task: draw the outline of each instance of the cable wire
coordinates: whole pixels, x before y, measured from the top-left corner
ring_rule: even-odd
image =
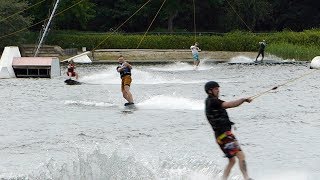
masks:
[[[161,6],[157,12],[155,16],[147,29],[140,41],[136,48],[137,49],[138,49],[144,39],[150,28],[155,20],[159,13],[166,1],[167,0],[164,0]]]
[[[251,32],[253,32],[251,29],[246,23],[243,19],[237,12],[235,9],[228,0],[226,0],[229,5],[235,13],[240,19],[249,30]]]
[[[252,100],[257,98],[265,94],[266,94],[271,91],[278,89],[278,88],[286,85],[297,80],[307,76],[308,75],[309,75],[317,71],[317,69],[315,69],[310,72],[303,74],[300,76],[296,78],[289,80],[286,82],[282,84],[276,86],[266,91],[260,93],[251,97]]]
[[[17,31],[1,36],[0,35],[0,39],[13,35],[17,34],[30,28],[31,27],[35,26],[48,20],[50,19],[48,18],[45,19],[29,26],[25,28],[23,28]],[[81,0],[76,3],[63,10],[60,12],[56,13],[53,17],[55,17],[61,14],[70,9],[79,4],[83,1],[85,0]]]
[[[195,0],[193,0],[193,13],[194,11],[193,16],[193,21],[194,25],[193,23],[194,27],[194,42],[198,41],[197,40],[197,35],[196,37],[197,32],[196,27],[196,13]]]
[[[7,17],[1,20],[0,19],[0,23],[12,17],[25,11],[35,6],[36,6],[41,3],[45,1],[46,0],[43,0],[27,8],[22,10]]]
[[[127,22],[136,14],[145,6],[152,0],[149,0],[144,4],[134,13],[126,20],[120,25],[111,33],[102,41],[96,46],[90,51],[93,52],[104,42],[113,34],[119,29]]]

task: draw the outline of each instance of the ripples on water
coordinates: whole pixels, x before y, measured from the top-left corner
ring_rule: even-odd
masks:
[[[219,179],[226,162],[214,140],[212,131],[204,116],[204,100],[206,96],[203,90],[203,84],[209,80],[219,81],[221,88],[221,99],[228,100],[258,94],[278,85],[282,84],[309,71],[305,65],[283,65],[251,66],[203,63],[199,69],[195,71],[192,66],[186,63],[177,62],[172,64],[134,65],[132,90],[136,103],[137,109],[128,113],[123,106],[124,101],[120,92],[120,79],[114,65],[85,65],[78,68],[80,79],[85,84],[78,86],[67,86],[63,84],[64,77],[53,79],[9,79],[1,80],[0,137],[0,177],[6,179],[155,179]],[[256,179],[281,179],[314,180],[319,178],[320,159],[318,155],[319,143],[319,82],[320,74],[317,72],[255,99],[251,104],[245,104],[240,107],[229,110],[229,116],[236,124],[237,129],[235,132],[247,157],[249,173]],[[243,179],[236,165],[230,179],[237,180]]]

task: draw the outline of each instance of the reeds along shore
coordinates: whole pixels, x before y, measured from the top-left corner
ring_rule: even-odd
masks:
[[[259,41],[266,40],[267,45],[265,52],[285,59],[306,60],[310,60],[314,57],[319,55],[320,49],[320,29],[313,29],[300,32],[287,31],[271,33],[258,33],[242,32],[238,31],[229,33],[213,34],[207,35],[197,34],[196,41],[200,43],[200,48],[204,51],[222,51],[245,52],[257,52],[259,48]],[[152,34],[145,37],[142,35],[118,34],[108,33],[90,33],[84,32],[56,31],[48,38],[47,43],[61,46],[63,48],[76,48],[80,49],[85,46],[87,50],[98,49],[184,49],[188,50],[195,40],[194,34],[182,35],[177,35],[173,34],[169,35],[162,35]],[[34,42],[35,37],[29,36],[30,42]],[[139,46],[139,43],[142,38],[143,40]]]

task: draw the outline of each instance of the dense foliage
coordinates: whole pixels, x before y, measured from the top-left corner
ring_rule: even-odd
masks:
[[[166,0],[151,28],[152,31],[183,31],[192,32],[195,30],[194,23],[194,16],[195,14],[196,31],[204,31],[227,32],[234,30],[245,30],[255,32],[280,31],[284,29],[290,29],[294,31],[301,31],[305,29],[319,28],[320,22],[320,14],[318,13],[320,9],[320,4],[314,0],[305,0],[303,1],[293,0],[202,0]],[[143,8],[120,29],[120,31],[127,32],[144,32],[150,24],[156,13],[160,8],[163,1],[147,0],[60,0],[57,13],[53,25],[53,29],[66,30],[94,31],[105,32],[114,29],[126,20],[138,10],[142,5],[146,4]],[[14,8],[4,8],[7,3],[12,5],[26,2],[30,6],[38,3],[38,5],[24,12],[25,16],[34,17],[33,23],[37,23],[47,18],[55,2],[51,0],[9,0],[7,1],[1,1],[0,6],[3,10],[0,17],[5,18],[16,12]],[[38,24],[30,29],[38,31],[42,24]],[[6,22],[13,22],[16,18],[10,18]]]
[[[1,0],[0,3],[0,48],[4,46],[17,45],[14,43],[19,42],[24,42],[25,33],[27,32],[27,27],[31,26],[32,20],[32,16],[26,14],[22,12],[21,11],[29,6],[26,2],[19,2],[19,0],[4,0],[6,1]],[[20,12],[22,13],[17,13]]]
[[[254,33],[267,33],[268,42],[275,45],[268,49],[276,51],[276,47],[291,47],[283,44],[289,44],[294,46],[315,47],[315,51],[320,47],[319,31],[315,30],[310,33],[306,33],[305,29],[311,29],[320,28],[320,13],[319,15],[320,5],[316,0],[306,0],[302,1],[294,0],[200,0],[81,0],[61,0],[51,26],[47,42],[65,47],[77,47],[85,46],[92,49],[97,48],[136,48],[144,33],[150,25],[149,34],[141,44],[140,48],[185,48],[194,42],[193,32],[197,32],[198,40],[206,50],[252,51],[256,49],[256,42],[264,38]],[[0,2],[0,47],[11,45],[19,45],[26,42],[25,37],[28,43],[36,43],[39,32],[47,21],[55,1],[51,0],[8,0]],[[227,33],[218,36],[206,35],[206,32]],[[167,35],[149,35],[153,32],[172,33]],[[109,38],[105,39],[112,32],[117,32]],[[271,33],[284,31],[287,33]],[[139,36],[132,34],[141,32]],[[185,33],[185,35],[179,35],[175,33]],[[124,36],[118,34],[130,33]],[[294,32],[303,32],[298,35]]]
[[[293,58],[299,60],[309,60],[318,55],[320,51],[320,30],[308,30],[301,32],[286,31],[275,33],[263,33],[257,34],[246,32],[237,31],[228,33],[212,35],[198,35],[197,40],[200,44],[200,49],[208,51],[257,51],[259,47],[258,42],[264,39],[267,41],[267,45],[266,52],[285,58]],[[103,49],[136,49],[144,35],[117,34],[111,33],[96,33],[65,31],[58,31],[53,33],[48,39],[48,43],[53,44],[58,44],[63,48],[68,48],[75,47],[79,49],[86,46],[88,50]],[[143,49],[189,49],[190,45],[194,43],[194,36],[186,35],[183,34],[179,35],[167,34],[169,35],[154,35],[147,35],[142,42],[139,47]]]

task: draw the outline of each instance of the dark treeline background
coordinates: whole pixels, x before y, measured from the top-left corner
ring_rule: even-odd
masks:
[[[194,42],[193,31],[202,36],[199,40],[205,50],[253,51],[256,47],[256,42],[266,38],[269,44],[268,49],[286,49],[292,45],[292,49],[307,49],[314,48],[313,52],[319,52],[320,42],[320,5],[319,0],[212,0],[166,0],[158,16],[155,17],[162,4],[164,0],[61,0],[50,27],[46,42],[66,48],[87,46],[92,49],[99,48],[137,48],[142,35],[130,36],[126,33],[145,33],[154,18],[156,18],[148,33],[154,32],[186,33],[183,37],[172,35],[167,36],[156,33],[157,36],[147,36],[139,48],[185,48]],[[0,0],[0,49],[6,46],[38,43],[37,39],[41,33],[39,33],[47,22],[56,1],[52,0]],[[205,37],[203,32],[212,32]],[[104,36],[109,34],[114,34],[109,38]],[[141,11],[136,11],[145,4]],[[108,33],[117,30],[118,33]],[[309,58],[318,53],[312,53]]]
[[[195,13],[196,23],[196,31],[229,32],[235,30],[244,30],[256,32],[280,31],[284,29],[289,29],[293,31],[301,31],[305,29],[319,28],[320,20],[320,4],[318,0],[219,0],[166,0],[164,5],[152,26],[150,31],[164,31],[173,32],[182,31],[191,32],[195,31],[193,18]],[[68,30],[91,31],[106,32],[115,29],[144,4],[148,0],[82,0],[80,3],[61,14],[57,15],[54,20],[53,28],[57,30]],[[119,30],[122,32],[144,32],[147,28],[161,6],[163,0],[152,0]],[[28,16],[33,17],[33,24],[49,17],[49,9],[53,9],[54,0],[46,0],[24,13]],[[57,12],[60,12],[81,0],[61,0]],[[40,2],[40,0],[24,0],[29,6]],[[34,26],[31,30],[37,30],[40,26]],[[194,10],[193,1],[195,4],[195,12]]]

